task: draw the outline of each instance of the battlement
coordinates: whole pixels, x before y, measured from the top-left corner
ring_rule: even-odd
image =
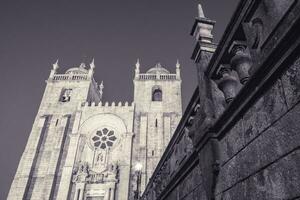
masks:
[[[138,79],[141,80],[176,80],[177,78],[176,74],[139,74]]]
[[[123,103],[124,102],[118,102],[118,104],[117,104],[114,102],[105,102],[104,104],[100,101],[99,103],[93,102],[88,102],[80,103],[79,105],[79,109],[88,109],[90,108],[97,109],[95,108],[100,109],[120,109],[118,108],[126,109],[130,109],[134,108],[134,103],[133,101],[130,105],[127,101]]]

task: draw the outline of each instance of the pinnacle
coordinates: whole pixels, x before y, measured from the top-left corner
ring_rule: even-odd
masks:
[[[138,57],[136,64],[136,69],[139,69],[140,65],[140,61]]]
[[[200,3],[198,5],[198,17],[201,18],[205,18],[204,12]]]
[[[59,68],[58,62],[59,60],[58,58],[55,63],[53,65],[53,69],[55,70]]]
[[[177,58],[176,67],[176,68],[180,68],[179,58],[178,60]]]
[[[79,67],[80,68],[85,69],[86,67],[85,63],[81,63]]]
[[[94,58],[93,58],[91,63],[90,64],[91,69],[94,69],[95,67]]]

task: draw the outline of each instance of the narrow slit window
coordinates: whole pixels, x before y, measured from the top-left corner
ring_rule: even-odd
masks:
[[[155,127],[158,127],[158,120],[156,118],[155,123]]]

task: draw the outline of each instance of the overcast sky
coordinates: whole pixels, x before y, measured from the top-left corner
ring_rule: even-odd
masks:
[[[27,141],[45,86],[45,81],[48,77],[53,63],[59,58],[59,72],[63,73],[67,68],[77,66],[84,61],[89,63],[93,57],[96,65],[95,78],[97,82],[104,81],[104,101],[133,101],[133,75],[135,61],[140,57],[142,73],[159,62],[170,71],[175,72],[175,63],[178,58],[182,69],[182,88],[183,108],[185,108],[196,85],[195,67],[190,59],[195,44],[195,40],[189,34],[197,13],[197,0],[92,0],[82,1],[76,0],[68,1],[64,0],[28,1],[0,0],[0,67],[1,71],[0,86],[0,104],[1,108],[0,117],[0,128],[1,132],[0,149],[0,199],[5,199],[17,167],[19,160]],[[216,42],[218,42],[239,0],[201,0],[202,5],[206,16],[217,21],[214,32]]]

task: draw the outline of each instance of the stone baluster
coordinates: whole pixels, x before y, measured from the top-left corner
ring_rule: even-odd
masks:
[[[219,69],[218,74],[221,78],[220,79],[216,81],[220,90],[223,92],[225,99],[226,103],[230,103],[233,100],[237,93],[237,88],[238,82],[236,78],[231,74],[231,70],[229,66],[221,66]]]
[[[244,85],[249,79],[250,77],[249,73],[249,69],[251,68],[252,63],[251,58],[249,52],[247,52],[247,46],[244,42],[238,41],[234,41],[229,49],[229,53],[234,56],[231,59],[231,65],[232,69],[236,71],[239,77],[240,81],[240,83]]]

